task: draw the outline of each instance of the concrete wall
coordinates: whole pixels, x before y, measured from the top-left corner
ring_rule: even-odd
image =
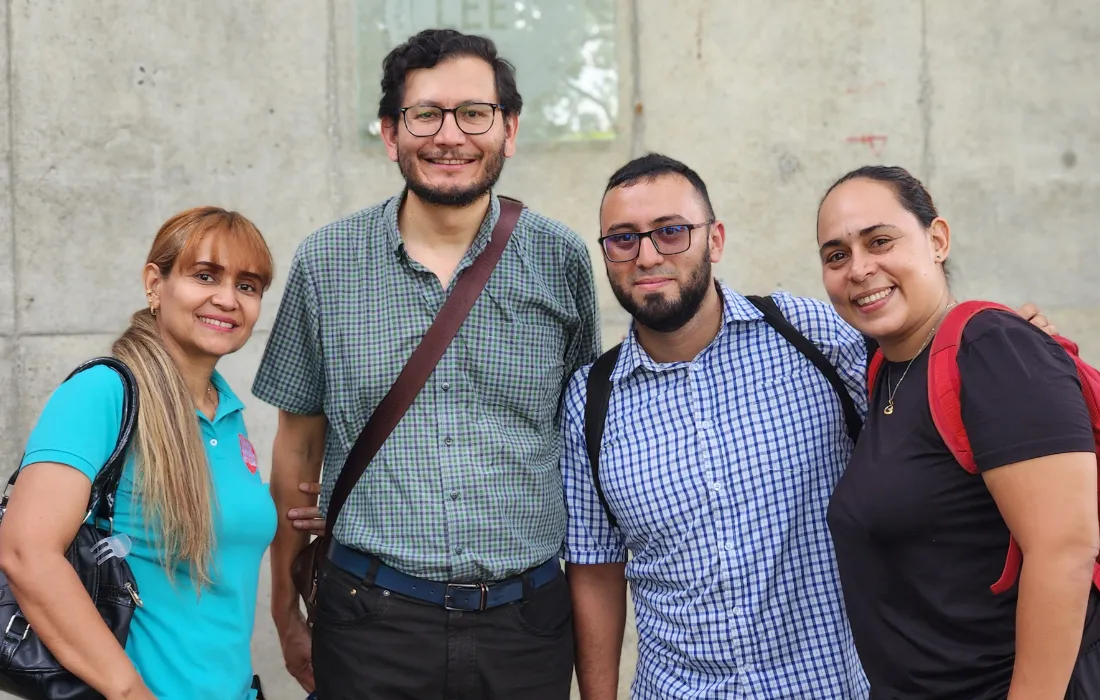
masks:
[[[631,156],[655,149],[689,162],[706,179],[731,238],[719,274],[746,293],[780,288],[823,297],[814,250],[814,211],[823,189],[849,168],[874,161],[905,165],[926,181],[955,232],[955,285],[959,295],[1038,302],[1093,361],[1100,362],[1100,291],[1093,274],[1100,266],[1097,226],[1100,221],[1100,8],[1094,0],[934,0],[758,3],[741,0],[619,0],[621,105],[619,138],[610,142],[526,146],[506,167],[501,188],[595,240],[597,206],[606,176]],[[392,194],[400,185],[395,165],[357,139],[355,106],[356,74],[353,0],[194,2],[5,0],[0,18],[0,461],[14,469],[27,433],[49,392],[79,360],[103,351],[143,300],[139,268],[161,221],[186,206],[210,202],[240,210],[254,219],[274,246],[280,274],[252,342],[221,366],[239,392],[246,395],[281,294],[283,276],[295,245],[313,228]],[[256,663],[276,700],[302,697],[283,670],[263,584],[255,639]],[[250,430],[265,465],[274,431],[274,411],[247,396]],[[627,322],[600,276],[606,341],[619,338]],[[630,679],[630,649],[624,657],[624,679]]]

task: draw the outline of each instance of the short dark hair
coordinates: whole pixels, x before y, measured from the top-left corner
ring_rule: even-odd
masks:
[[[652,181],[663,175],[675,174],[685,178],[693,187],[703,202],[708,219],[714,219],[715,215],[706,185],[698,174],[684,163],[659,153],[650,153],[632,160],[617,170],[609,179],[604,194],[615,188],[631,185],[641,181]]]
[[[920,181],[907,170],[899,166],[866,165],[847,173],[834,183],[827,191],[819,204],[818,212],[831,192],[840,185],[853,179],[866,179],[882,183],[891,188],[901,206],[914,215],[925,229],[930,228],[932,223],[939,215],[931,195]],[[940,264],[945,276],[950,277],[950,271],[946,260]]]
[[[494,42],[486,37],[464,34],[452,29],[425,29],[391,51],[384,60],[378,118],[398,119],[403,102],[406,75],[409,71],[433,67],[444,60],[461,57],[481,58],[494,69],[496,92],[501,111],[507,114],[519,114],[522,108],[522,99],[517,87],[514,66],[504,58],[499,57]]]
[[[856,179],[867,179],[883,183],[891,187],[900,204],[918,219],[924,228],[928,228],[939,215],[931,196],[921,182],[904,168],[897,166],[867,165],[847,173],[833,184],[827,191],[819,204],[819,210],[824,201],[835,188],[848,181]]]

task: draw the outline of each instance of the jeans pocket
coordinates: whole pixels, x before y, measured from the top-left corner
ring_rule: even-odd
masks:
[[[563,575],[559,575],[551,582],[537,589],[526,599],[513,605],[513,616],[520,628],[533,635],[544,637],[556,637],[566,632],[571,634],[572,608],[567,580]]]
[[[316,614],[318,622],[332,626],[354,626],[377,618],[384,612],[389,602],[388,592],[378,587],[368,586],[351,574],[329,563],[323,571],[318,581]]]

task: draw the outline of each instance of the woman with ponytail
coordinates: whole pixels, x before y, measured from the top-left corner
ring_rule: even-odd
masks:
[[[92,480],[104,466],[119,437],[124,389],[118,375],[108,367],[98,365],[73,376],[54,391],[28,440],[22,468],[0,530],[0,564],[31,627],[64,666],[110,700],[126,698],[173,700],[257,698],[250,651],[260,560],[276,529],[276,512],[243,423],[243,405],[214,367],[220,358],[241,348],[249,339],[274,272],[271,254],[259,230],[242,215],[209,206],[184,211],[163,224],[154,241],[143,274],[148,307],[134,314],[129,327],[113,344],[112,353],[129,367],[137,379],[139,411],[135,438],[118,488],[113,527],[133,543],[127,558],[141,595],[124,649],[113,637],[63,554],[84,518]]]

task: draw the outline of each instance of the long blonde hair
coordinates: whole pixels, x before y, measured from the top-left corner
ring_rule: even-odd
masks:
[[[113,343],[112,353],[130,367],[138,383],[139,409],[135,439],[137,488],[147,526],[152,526],[162,539],[162,564],[171,578],[178,564],[187,561],[192,579],[200,589],[211,583],[214,536],[212,487],[210,471],[195,412],[196,407],[179,368],[164,345],[156,318],[147,308],[133,314],[129,328]],[[259,230],[241,214],[214,207],[199,207],[180,212],[162,225],[155,238],[146,261],[156,265],[165,279],[176,269],[188,267],[196,261],[199,246],[206,235],[213,235],[214,256],[231,258],[236,266],[259,275],[264,289],[269,286],[273,275],[273,258]]]

